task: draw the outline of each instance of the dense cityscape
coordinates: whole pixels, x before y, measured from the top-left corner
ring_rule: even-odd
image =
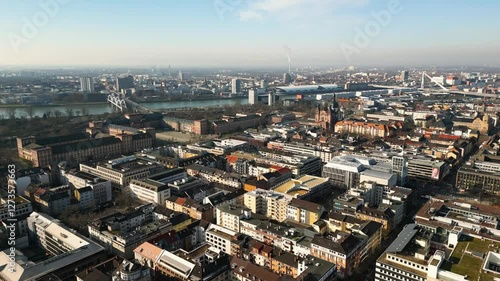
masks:
[[[226,67],[184,67],[167,63],[142,66],[106,66],[50,67],[0,63],[0,280],[152,281],[156,280],[209,281],[331,281],[335,280],[420,281],[500,280],[500,66],[451,62],[454,66],[386,66],[363,66],[357,63],[333,66],[295,63],[286,45],[286,56],[279,65]],[[259,21],[260,14],[242,14]]]

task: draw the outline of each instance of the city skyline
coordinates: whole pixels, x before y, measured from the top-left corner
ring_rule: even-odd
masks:
[[[407,66],[448,66],[453,65],[476,66],[499,66],[500,60],[497,55],[500,41],[492,37],[499,20],[495,16],[500,4],[485,0],[472,2],[465,1],[443,2],[426,1],[314,0],[275,0],[241,1],[215,0],[190,3],[171,1],[140,1],[46,0],[40,1],[4,2],[0,22],[0,67],[59,66],[129,66],[174,65],[178,67],[257,67],[288,68],[288,54],[291,59],[292,68],[313,65],[323,67],[352,65]]]

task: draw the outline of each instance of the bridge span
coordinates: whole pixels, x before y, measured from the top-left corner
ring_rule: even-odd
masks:
[[[117,93],[110,93],[107,100],[110,103],[113,108],[115,108],[121,112],[124,112],[128,110],[133,110],[131,111],[141,113],[145,114],[159,112],[159,110],[151,109],[144,106],[133,101],[127,97],[126,98],[123,94]]]

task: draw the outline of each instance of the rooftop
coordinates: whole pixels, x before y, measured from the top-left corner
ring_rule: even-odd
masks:
[[[138,253],[147,258],[156,261],[161,254],[162,250],[162,249],[148,242],[144,242],[133,251],[137,253]]]
[[[337,90],[342,88],[335,84],[323,84],[321,85],[313,85],[291,86],[285,86],[277,87],[277,90],[280,91],[287,93],[310,93],[323,92],[321,93]]]
[[[500,277],[500,274],[495,274],[491,272],[482,271],[483,263],[483,258],[478,255],[486,256],[490,251],[497,252],[500,248],[500,243],[471,237],[466,235],[462,235],[456,247],[446,263],[442,265],[441,269],[450,271],[462,275],[467,275],[469,280],[493,280]]]
[[[327,178],[318,177],[309,175],[305,175],[296,179],[292,179],[276,187],[274,191],[281,193],[290,195],[295,197],[299,197],[308,193],[312,189],[317,186],[328,182]]]
[[[342,232],[338,232],[333,234],[334,235],[330,237],[317,236],[319,235],[313,237],[312,244],[314,244],[346,255],[349,256],[349,254],[354,252],[357,247],[362,244],[362,241],[353,235],[346,233]]]
[[[293,198],[290,203],[290,205],[298,208],[307,210],[309,211],[318,213],[322,211],[323,206],[322,205],[307,201],[299,199]]]
[[[287,276],[281,276],[277,274],[267,270],[265,268],[255,265],[250,262],[240,259],[236,257],[232,257],[230,261],[231,270],[232,270],[234,274],[243,276],[246,278],[252,278],[252,280],[271,281],[288,281],[295,280],[294,278]]]
[[[376,164],[375,160],[368,158],[368,157],[344,155],[345,156],[336,156],[331,159],[324,167],[334,168],[347,171],[352,172],[358,173],[365,170],[367,166],[375,165]]]
[[[34,222],[34,224],[47,234],[56,238],[58,242],[71,249],[61,254],[36,262],[30,261],[21,251],[17,250],[16,257],[15,273],[9,272],[10,267],[4,267],[0,268],[0,279],[5,280],[34,280],[51,273],[57,270],[104,251],[104,248],[63,225],[57,220],[45,214],[33,212],[28,219]],[[0,264],[6,265],[9,261],[9,249],[0,253]]]
[[[385,180],[389,180],[395,176],[393,173],[388,173],[380,171],[374,170],[366,170],[362,172],[361,171],[361,176],[365,175],[366,176],[373,177]]]
[[[402,252],[405,248],[415,236],[418,232],[419,230],[416,224],[407,224],[398,235],[397,237],[389,246],[386,250],[386,252],[391,253],[397,253]]]
[[[74,142],[68,143],[51,145],[52,152],[55,154],[59,154],[64,153],[93,148],[96,147],[120,143],[121,141],[120,139],[113,137],[103,137],[105,138],[91,139],[86,139]]]

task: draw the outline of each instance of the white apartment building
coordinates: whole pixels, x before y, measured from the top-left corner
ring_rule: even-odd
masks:
[[[166,199],[170,198],[171,194],[171,189],[169,186],[170,183],[185,182],[187,178],[187,173],[181,168],[174,168],[148,177],[144,179],[133,179],[130,183],[130,190],[133,197],[138,199],[143,202],[148,203],[153,203],[163,205]]]
[[[141,179],[165,170],[165,167],[144,159],[139,159],[134,156],[129,156],[94,164],[89,165],[85,164],[80,164],[80,171],[82,171],[99,177],[103,179],[108,180],[114,185],[120,187],[128,186],[132,179]]]
[[[129,186],[132,197],[133,197],[143,202],[149,203],[162,204],[164,203],[166,199],[170,198],[171,194],[170,193],[170,189],[168,185],[147,179],[143,180],[132,180]]]
[[[112,200],[112,188],[110,180],[105,180],[97,176],[85,172],[67,173],[63,171],[62,176],[63,182],[66,184],[72,184],[77,189],[88,187],[92,189],[94,204],[101,204]]]
[[[218,249],[226,254],[231,255],[231,249],[232,241],[239,233],[214,224],[211,224],[205,232],[205,241],[213,247]]]
[[[287,207],[293,197],[285,194],[280,193],[270,190],[258,189],[251,191],[244,194],[244,206],[250,209],[254,213],[261,214],[266,216],[274,220],[283,221],[287,219]]]
[[[327,162],[331,160],[335,156],[337,155],[336,149],[327,145],[314,145],[303,143],[289,142],[291,143],[285,143],[274,141],[270,141],[267,148],[276,149],[280,149],[286,152],[301,155],[311,156],[315,156],[320,157],[323,162]]]
[[[14,262],[15,272],[10,272],[10,266],[2,266],[0,269],[0,279],[7,281],[42,280],[56,279],[59,280],[67,280],[71,278],[79,272],[102,261],[105,257],[104,248],[63,225],[57,220],[45,214],[34,212],[27,219],[28,223],[30,240],[46,251],[48,257],[42,260],[30,261],[28,257],[24,255],[22,251],[16,249],[15,254],[16,258]],[[7,265],[11,260],[9,256],[10,250],[6,250],[0,253],[0,264]]]
[[[251,212],[249,209],[245,209],[234,205],[228,204],[221,204],[216,207],[216,224],[218,225],[236,232],[240,232],[240,220],[247,219],[251,217]]]

